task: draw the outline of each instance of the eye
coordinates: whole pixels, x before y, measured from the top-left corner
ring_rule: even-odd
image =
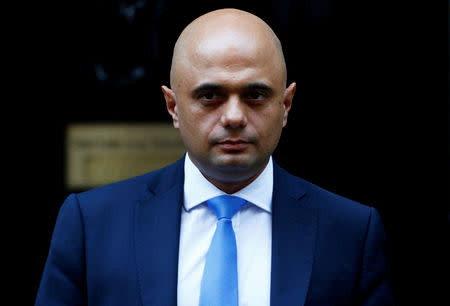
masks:
[[[216,94],[212,92],[208,92],[200,94],[198,98],[201,99],[208,100],[212,100],[216,98]]]
[[[214,91],[204,91],[206,92],[199,93],[197,97],[197,99],[202,105],[207,106],[212,106],[219,105],[222,100],[223,96],[219,93]]]
[[[248,91],[245,95],[245,99],[249,102],[253,103],[254,104],[260,104],[265,101],[268,97],[268,95],[264,92],[257,90],[253,90],[255,91]]]
[[[249,92],[247,95],[248,98],[254,100],[259,100],[264,98],[266,96],[262,93],[257,91],[251,91],[253,92]]]

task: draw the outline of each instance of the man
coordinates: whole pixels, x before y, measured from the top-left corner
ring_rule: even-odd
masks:
[[[296,88],[295,82],[286,87],[286,68],[280,42],[268,25],[256,16],[236,9],[224,9],[211,12],[196,19],[184,29],[175,45],[170,76],[171,88],[162,86],[167,108],[173,120],[174,127],[179,130],[187,150],[186,156],[174,164],[151,173],[68,197],[60,211],[37,298],[36,305],[271,305],[393,305],[384,250],[384,231],[379,215],[374,209],[333,194],[288,173],[277,165],[271,158],[286,122]]]

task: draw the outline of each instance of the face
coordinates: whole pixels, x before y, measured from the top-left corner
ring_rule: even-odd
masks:
[[[285,81],[277,61],[272,57],[276,56],[275,51],[268,48],[261,48],[261,41],[249,42],[249,37],[228,33],[197,41],[177,68],[177,83],[172,89],[162,86],[168,110],[172,117],[174,126],[179,130],[190,157],[203,174],[209,178],[223,182],[234,182],[249,180],[263,170],[278,143],[282,129],[286,125],[287,117],[295,90],[295,82],[285,89]]]

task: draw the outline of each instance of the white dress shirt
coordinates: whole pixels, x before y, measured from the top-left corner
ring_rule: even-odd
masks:
[[[272,214],[273,169],[272,156],[262,173],[250,184],[233,195],[243,198],[248,201],[232,218],[232,224],[236,235],[237,255],[239,302],[239,306],[270,306],[271,254],[272,232],[271,234]],[[213,197],[225,194],[206,179],[186,154],[185,163],[184,204],[181,214],[180,243],[179,248],[177,302],[178,306],[198,306],[200,294],[201,281],[205,263],[206,255],[216,228],[217,218],[204,201]]]

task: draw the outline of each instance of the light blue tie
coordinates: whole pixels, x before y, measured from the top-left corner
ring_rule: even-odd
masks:
[[[207,254],[206,261],[201,286],[199,306],[238,306],[238,287],[237,258],[236,241],[231,219],[236,212],[247,202],[243,199],[235,196],[223,195],[211,199],[206,202],[216,215],[218,219],[216,230]]]

